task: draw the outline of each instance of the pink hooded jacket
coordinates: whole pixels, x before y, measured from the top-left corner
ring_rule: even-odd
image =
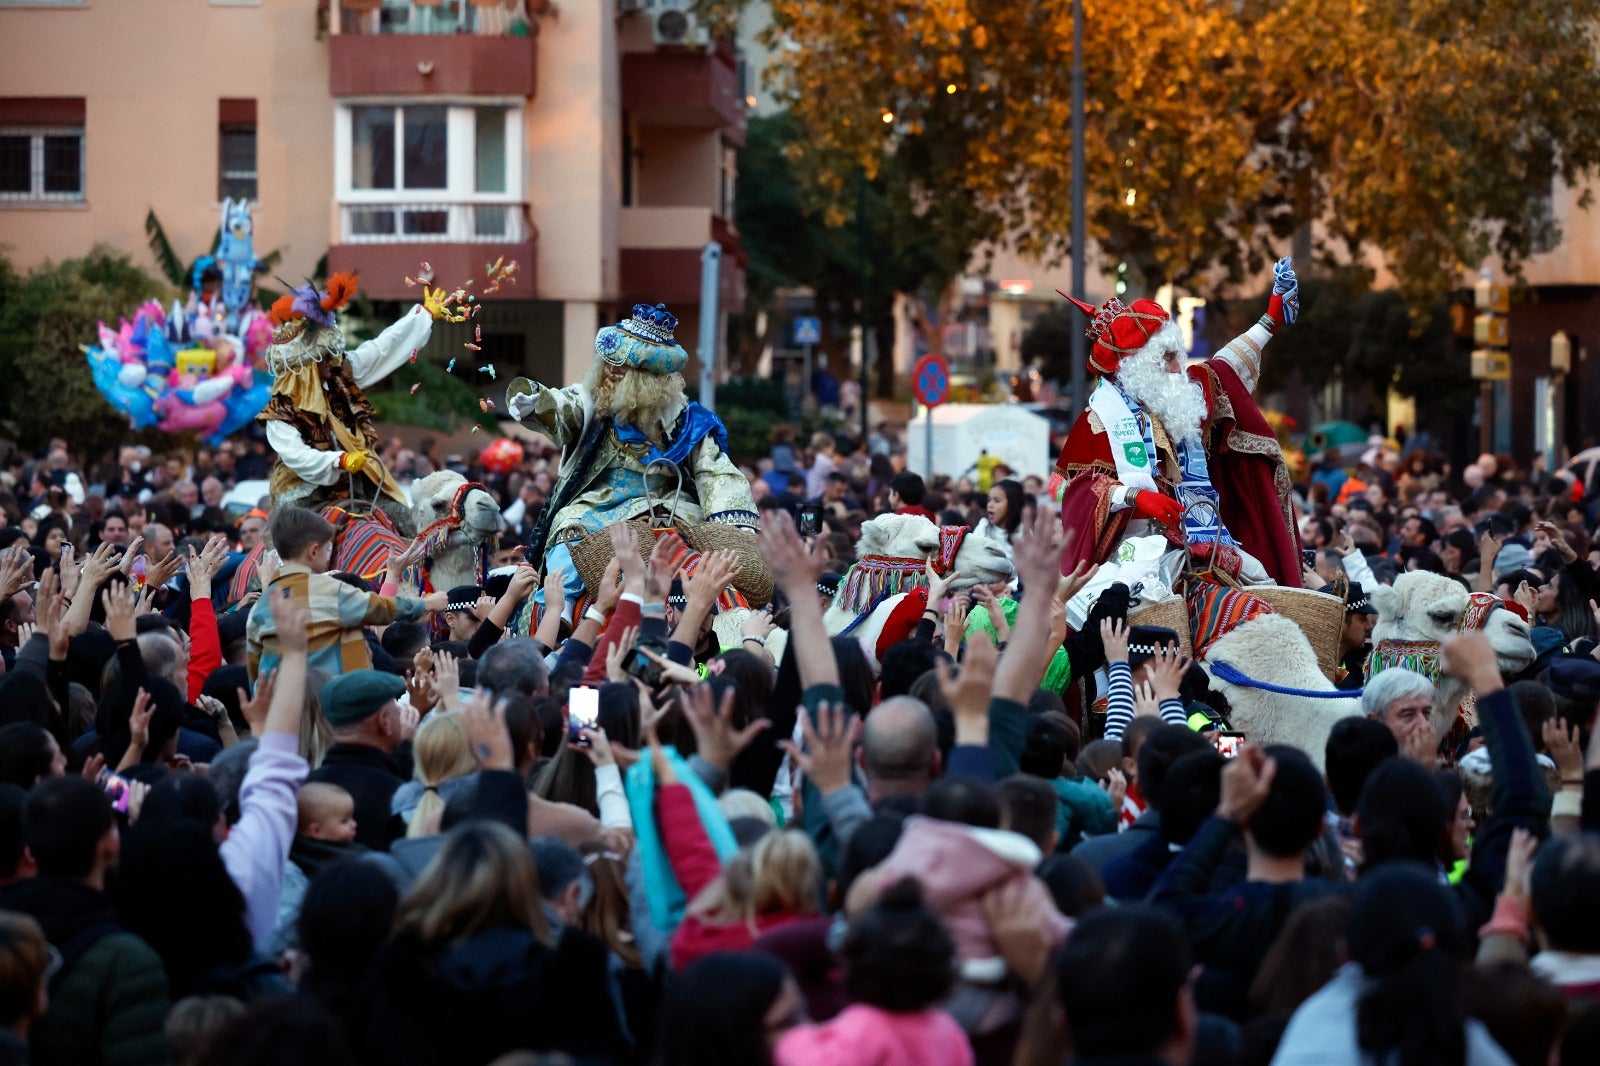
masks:
[[[903,1014],[891,1013],[868,1005],[852,1005],[826,1024],[800,1026],[783,1035],[774,1052],[776,1066],[971,1066],[975,1059],[968,1038],[953,1018],[938,1009]]]
[[[1061,946],[1073,924],[1056,909],[1046,886],[1033,874],[1042,857],[1039,847],[1021,834],[1003,830],[986,829],[914,815],[907,819],[901,836],[892,854],[872,872],[875,883],[886,886],[910,875],[922,884],[926,900],[952,933],[963,978],[983,983],[998,981],[1007,969],[992,938],[980,902],[993,890],[1016,880],[1026,884],[1029,895],[1044,904],[1052,948]]]

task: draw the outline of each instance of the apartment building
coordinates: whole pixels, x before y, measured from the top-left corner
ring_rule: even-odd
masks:
[[[520,282],[483,299],[484,355],[555,383],[575,380],[589,368],[595,331],[636,301],[665,302],[680,316],[679,340],[696,355],[703,248],[718,244],[720,314],[741,310],[744,298],[743,252],[731,222],[737,148],[743,143],[746,107],[739,64],[730,45],[707,41],[678,0],[561,3],[521,0],[0,0],[0,244],[18,267],[78,256],[103,242],[153,267],[143,227],[149,211],[158,215],[180,257],[204,253],[216,231],[222,197],[249,196],[254,207],[256,254],[280,251],[279,275],[292,281],[311,273],[325,255],[331,269],[359,270],[363,292],[380,301],[415,299],[404,279],[427,261],[444,284],[482,277],[485,262],[504,256],[522,264]]]

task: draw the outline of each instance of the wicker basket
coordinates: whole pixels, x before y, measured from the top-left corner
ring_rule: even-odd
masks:
[[[1135,608],[1128,613],[1126,623],[1130,630],[1135,626],[1147,626],[1171,629],[1177,633],[1184,656],[1192,656],[1193,651],[1188,609],[1186,601],[1183,596],[1173,595],[1161,600]]]
[[[1248,591],[1271,605],[1274,611],[1291,619],[1301,628],[1317,657],[1318,665],[1331,682],[1335,680],[1339,666],[1339,649],[1345,618],[1345,604],[1341,598],[1310,590],[1280,586],[1251,586]]]
[[[769,568],[760,553],[755,533],[749,529],[712,522],[680,527],[680,533],[690,548],[703,553],[720,550],[732,552],[738,558],[738,566],[732,586],[745,596],[752,608],[759,609],[772,602],[774,583]]]

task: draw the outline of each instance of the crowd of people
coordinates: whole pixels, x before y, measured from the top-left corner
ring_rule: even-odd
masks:
[[[331,571],[333,529],[314,512],[261,499],[230,507],[229,492],[266,474],[273,456],[259,439],[168,457],[131,444],[100,468],[59,440],[0,469],[0,1063],[651,1063],[674,1064],[1209,1063],[1589,1064],[1600,1061],[1600,707],[1598,499],[1489,455],[1460,471],[1421,450],[1322,457],[1299,488],[1306,584],[1346,595],[1343,684],[1362,688],[1374,612],[1360,592],[1425,569],[1498,596],[1530,623],[1536,660],[1508,678],[1481,633],[1444,642],[1433,674],[1387,669],[1319,750],[1223,743],[1227,708],[1196,692],[1188,662],[1140,640],[1124,586],[1112,585],[1074,633],[1063,608],[1088,575],[1061,575],[1065,534],[1040,477],[1012,479],[997,461],[925,483],[887,425],[863,440],[777,430],[771,454],[742,466],[761,516],[759,545],[777,592],[731,639],[712,625],[734,563],[711,553],[689,574],[644,551],[628,525],[611,527],[612,566],[584,615],[538,609],[562,584],[525,563],[522,548],[555,487],[559,455],[533,446],[509,474],[393,439],[380,456],[401,486],[446,467],[486,484],[506,523],[484,585],[410,594],[400,558],[372,580]],[[829,634],[823,619],[867,520],[884,513],[918,514],[995,541],[1015,563],[1012,580],[969,589],[933,574],[923,617],[888,648]],[[1427,711],[1443,678],[1466,684],[1476,699],[1465,728],[1440,736]],[[257,583],[234,599],[234,571],[263,542],[276,554]]]

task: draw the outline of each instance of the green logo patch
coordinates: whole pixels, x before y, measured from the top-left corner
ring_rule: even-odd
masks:
[[[1129,465],[1136,468],[1142,468],[1148,465],[1148,456],[1144,442],[1130,442],[1123,445],[1125,457]]]

